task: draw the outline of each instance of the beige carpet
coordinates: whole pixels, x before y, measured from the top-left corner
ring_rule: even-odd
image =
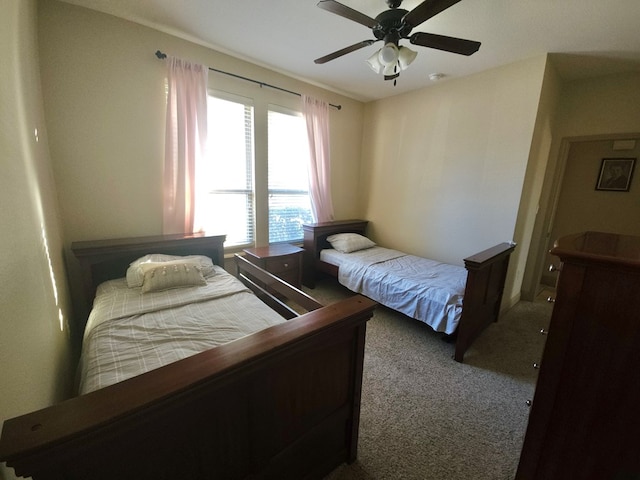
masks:
[[[510,480],[514,477],[526,428],[529,411],[526,402],[533,397],[537,372],[532,364],[540,360],[546,337],[539,332],[548,326],[552,307],[542,294],[536,302],[520,302],[487,329],[466,354],[464,365],[453,361],[453,345],[445,342],[426,325],[383,307],[378,307],[368,326],[365,360],[358,460],[354,464],[341,466],[329,475],[326,480],[366,479],[467,480]],[[321,280],[315,290],[306,291],[325,305],[352,294],[330,280]]]

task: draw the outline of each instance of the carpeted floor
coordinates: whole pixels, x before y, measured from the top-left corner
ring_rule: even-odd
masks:
[[[540,360],[546,336],[540,334],[540,330],[547,327],[553,307],[541,297],[534,302],[519,302],[496,323],[490,326],[466,353],[464,365],[452,360],[453,347],[424,324],[381,306],[376,309],[374,316],[368,324],[365,359],[358,459],[354,464],[341,466],[329,475],[326,480],[365,479],[388,480],[510,480],[514,477],[526,428],[529,410],[525,402],[533,397],[537,372],[532,364]],[[328,304],[352,294],[329,279],[319,281],[317,288],[306,291],[322,303]]]

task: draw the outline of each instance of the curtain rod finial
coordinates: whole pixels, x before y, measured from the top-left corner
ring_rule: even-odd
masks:
[[[164,59],[168,56],[167,55],[159,50],[158,49],[155,53],[156,57],[159,59]]]

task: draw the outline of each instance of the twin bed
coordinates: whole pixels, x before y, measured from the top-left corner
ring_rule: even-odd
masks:
[[[368,221],[358,220],[348,220],[304,225],[305,275],[304,284],[313,288],[317,273],[329,274],[353,292],[365,295],[379,303],[425,323],[437,332],[442,332],[450,339],[455,340],[454,360],[462,362],[466,351],[487,326],[498,319],[510,255],[516,245],[512,243],[503,243],[464,259],[465,267],[450,265],[378,246],[364,235]]]
[[[366,323],[377,304],[357,294],[328,308],[240,257],[235,258],[236,277],[224,271],[224,236],[163,236],[75,243],[71,249],[80,262],[87,305],[93,305],[90,316],[80,315],[73,332],[84,332],[78,396],[48,408],[5,421],[0,442],[0,459],[15,469],[17,475],[43,479],[286,478],[321,478],[342,462],[351,462],[356,459]]]

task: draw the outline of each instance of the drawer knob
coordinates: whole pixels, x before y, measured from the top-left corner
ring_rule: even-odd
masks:
[[[288,263],[284,263],[284,267],[287,268],[289,267],[289,264]]]
[[[559,267],[553,264],[551,264],[550,266],[549,264],[548,271],[550,272],[561,271],[561,267]]]
[[[551,303],[555,303],[555,298],[554,298],[550,296],[547,298],[547,302]]]
[[[538,369],[540,368],[540,364],[538,362],[534,362],[536,363],[533,363],[533,367],[534,369]]]
[[[524,403],[526,403],[527,407],[531,407],[532,403],[532,401],[530,400],[528,400]]]
[[[540,330],[540,334],[543,335],[547,335],[548,333],[548,331],[543,328],[543,329]]]

